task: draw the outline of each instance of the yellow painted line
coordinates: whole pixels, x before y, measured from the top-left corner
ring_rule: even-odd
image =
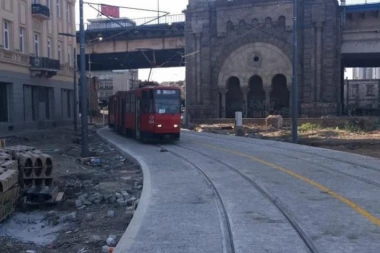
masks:
[[[342,202],[347,205],[366,218],[376,225],[380,227],[380,219],[370,213],[352,201],[342,196],[330,189],[318,183],[299,174],[287,169],[266,161],[255,157],[234,151],[207,144],[201,144],[210,148],[221,150],[238,156],[247,158],[254,161],[268,166],[281,171],[285,173],[301,180],[317,188],[322,191],[327,193]]]

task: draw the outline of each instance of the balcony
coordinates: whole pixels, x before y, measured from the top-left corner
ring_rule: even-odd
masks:
[[[52,59],[45,57],[37,57],[31,56],[30,59],[30,69],[32,73],[32,76],[44,77],[51,78],[49,77],[55,76],[60,69],[60,61],[58,60]]]
[[[44,5],[40,4],[32,4],[32,16],[43,20],[49,20],[50,18],[50,11],[48,7]]]

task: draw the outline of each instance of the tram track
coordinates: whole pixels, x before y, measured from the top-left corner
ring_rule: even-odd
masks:
[[[341,159],[335,158],[330,157],[322,155],[317,155],[320,157],[331,160],[355,166],[358,166],[362,168],[380,173],[380,168],[378,167],[374,167],[356,163]],[[289,151],[296,152],[302,154],[315,155],[314,153],[305,151],[303,150],[297,150],[275,146],[274,144],[266,145],[266,147],[268,147],[279,150],[284,151]],[[248,140],[243,140],[244,136],[243,138],[237,138],[233,140],[235,142],[254,145],[257,146],[261,146]],[[210,136],[202,135],[202,138],[206,138],[214,140],[216,139]],[[190,131],[186,134],[199,137],[200,136],[195,133],[189,133]],[[218,139],[224,141],[229,141],[226,139]],[[308,160],[302,159],[303,160],[309,162]],[[252,139],[250,140],[256,140],[254,139],[250,138]],[[214,134],[217,135],[219,134]],[[281,142],[284,143],[286,142]]]
[[[157,147],[158,147],[165,150],[178,158],[183,160],[188,163],[193,167],[197,169],[204,177],[210,185],[214,193],[217,197],[217,199],[218,205],[221,211],[221,214],[223,218],[223,227],[225,231],[222,232],[225,234],[224,239],[224,245],[226,245],[226,251],[223,253],[235,253],[235,247],[232,233],[231,224],[230,218],[229,218],[227,210],[221,197],[219,192],[210,177],[206,174],[203,169],[185,157],[178,154],[174,152],[168,150],[164,147],[157,145]]]
[[[270,192],[260,185],[254,180],[250,178],[246,175],[237,169],[232,166],[217,159],[213,157],[193,149],[177,144],[173,144],[173,146],[176,146],[203,156],[220,164],[232,171],[249,183],[252,187],[258,191],[277,208],[298,235],[310,253],[317,253],[319,252],[314,244],[312,240],[304,231],[298,223],[294,217],[294,216],[277,197],[273,196]],[[157,147],[163,148],[170,153],[175,156],[186,161],[198,170],[204,175],[208,182],[211,184],[214,191],[218,197],[220,204],[222,207],[225,218],[225,221],[228,232],[229,238],[230,252],[235,252],[232,233],[230,220],[222,199],[217,189],[211,179],[203,169],[185,157],[173,151],[169,150],[162,146]]]
[[[333,173],[344,175],[360,181],[373,186],[380,188],[380,183],[355,175],[336,169],[326,166],[320,163],[318,163],[305,159],[301,158],[297,156],[290,155],[280,152],[275,154],[278,155],[302,161],[321,167],[330,172],[335,172]],[[330,158],[330,157],[318,155],[320,157],[339,162],[344,163],[369,170],[380,173],[379,169],[368,166],[362,165],[355,163],[351,163],[347,161],[344,161],[340,159]],[[286,151],[289,152],[289,150],[284,148],[277,147],[273,145],[269,145],[266,147],[268,147],[282,151]],[[258,144],[240,140],[234,140],[235,142],[254,145],[259,146]],[[291,150],[290,151],[295,152],[304,153],[310,155],[316,155],[310,152]],[[211,137],[206,136],[210,139]]]

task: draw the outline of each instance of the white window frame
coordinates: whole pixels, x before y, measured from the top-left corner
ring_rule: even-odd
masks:
[[[56,5],[57,17],[60,18],[61,18],[61,3],[60,5],[61,0],[56,0]]]
[[[57,57],[60,62],[61,62],[62,58],[62,43],[60,42],[58,42],[58,47],[57,45],[58,49],[58,53]]]
[[[67,2],[66,7],[66,13],[67,23],[70,24],[71,24],[71,13],[70,8],[71,10],[71,4]]]
[[[52,43],[50,38],[48,38],[47,43],[47,57],[50,59],[52,59],[52,54],[51,45]]]
[[[3,23],[3,47],[8,50],[10,49],[10,22],[6,20],[4,20]]]
[[[19,32],[19,45],[20,49],[19,47],[20,52],[24,53],[25,51],[25,33],[26,29],[24,27],[20,27]]]
[[[40,55],[40,35],[38,33],[34,33],[33,37],[34,43],[34,53],[36,57],[39,57]]]

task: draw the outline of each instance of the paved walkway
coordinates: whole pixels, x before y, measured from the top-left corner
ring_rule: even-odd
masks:
[[[102,129],[98,133],[125,153],[132,155],[142,165],[144,172],[144,189],[137,212],[126,232],[116,248],[115,253],[160,252],[164,253],[197,252],[237,252],[241,253],[258,252],[296,253],[300,252],[347,253],[351,252],[380,253],[380,160],[357,155],[291,144],[229,136],[183,131],[180,143],[156,146],[140,144],[130,139],[125,138],[107,129]]]

